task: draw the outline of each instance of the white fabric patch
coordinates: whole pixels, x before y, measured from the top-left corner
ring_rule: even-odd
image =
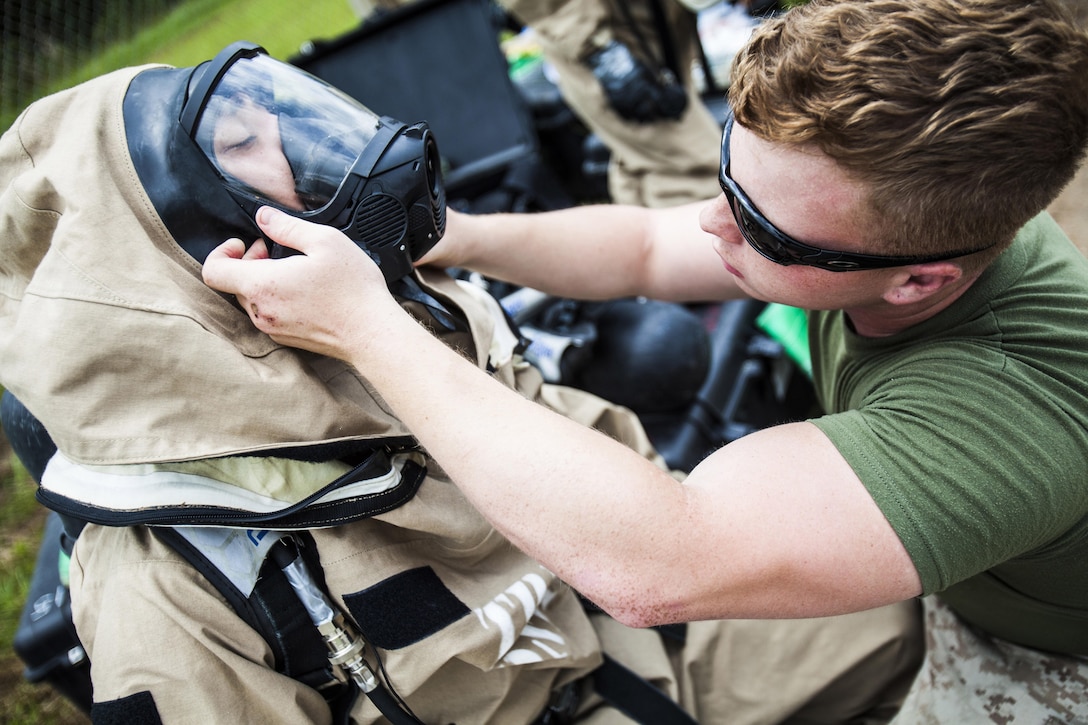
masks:
[[[551,659],[561,659],[569,656],[564,637],[551,622],[544,611],[552,596],[544,576],[530,572],[511,585],[487,604],[473,611],[485,629],[497,628],[500,634],[499,655],[499,667],[539,663]]]
[[[283,536],[281,532],[251,529],[235,529],[215,527],[200,527],[181,526],[173,528],[206,557],[248,598],[256,584],[261,566],[271,547]]]

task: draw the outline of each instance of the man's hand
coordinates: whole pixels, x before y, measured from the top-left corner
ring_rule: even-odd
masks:
[[[469,237],[468,233],[461,230],[471,221],[467,215],[457,211],[451,207],[447,207],[446,214],[446,228],[442,237],[425,255],[415,262],[415,266],[461,267],[463,263],[463,248]]]
[[[388,316],[382,313],[401,312],[399,307],[388,292],[384,279],[376,265],[357,245],[336,229],[305,221],[268,207],[262,207],[255,218],[266,237],[302,253],[281,259],[269,259],[264,240],[254,243],[247,251],[240,239],[229,240],[212,251],[203,267],[203,280],[212,288],[233,294],[259,330],[268,334],[278,343],[346,360],[358,347],[374,337]]]

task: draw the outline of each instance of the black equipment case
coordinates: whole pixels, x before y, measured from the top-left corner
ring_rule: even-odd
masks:
[[[489,0],[419,0],[408,5],[375,14],[356,29],[333,40],[309,42],[290,62],[347,93],[375,112],[408,123],[427,121],[437,140],[450,204],[472,211],[520,211],[535,208],[556,208],[573,204],[542,159],[531,107],[510,77],[508,63],[498,41],[506,24],[506,16]],[[503,198],[493,199],[497,189],[509,192]]]
[[[47,683],[87,713],[91,704],[90,663],[74,629],[68,588],[61,581],[59,564],[63,537],[63,526],[58,514],[51,512],[47,518],[32,580],[13,643],[15,652],[25,664],[24,677],[29,683]]]

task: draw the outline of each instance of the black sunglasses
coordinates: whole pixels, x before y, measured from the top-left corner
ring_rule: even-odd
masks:
[[[730,138],[734,120],[731,110],[727,115],[722,139],[719,181],[739,229],[750,246],[767,259],[781,265],[804,265],[832,271],[851,271],[894,267],[946,260],[975,253],[986,248],[928,256],[901,256],[875,255],[822,249],[798,241],[780,231],[763,215],[729,174],[730,158]]]

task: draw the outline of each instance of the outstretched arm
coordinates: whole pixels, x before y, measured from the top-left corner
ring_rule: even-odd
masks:
[[[242,260],[242,244],[234,240],[212,253],[205,264],[205,281],[217,289],[234,293],[258,326],[279,342],[347,360],[363,373],[473,503],[506,536],[619,619],[634,626],[693,619],[816,616],[868,608],[918,595],[921,586],[908,555],[864,487],[828,440],[810,423],[793,424],[749,435],[713,454],[682,484],[619,443],[530,402],[482,373],[416,324],[388,295],[378,269],[350,241],[334,230],[264,210],[258,217],[267,235],[304,253],[281,260],[265,260],[259,244]]]
[[[701,229],[699,219],[705,203],[660,209],[613,205],[584,206],[544,213],[468,215],[449,210],[446,235],[421,262],[448,267],[464,267],[492,277],[559,296],[580,299],[612,299],[639,295],[657,299],[680,301],[702,301],[735,298],[742,295],[711,246],[714,237]]]

